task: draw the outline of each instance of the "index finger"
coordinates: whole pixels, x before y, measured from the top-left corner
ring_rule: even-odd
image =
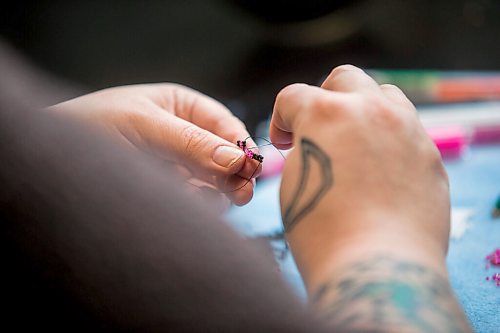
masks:
[[[245,125],[236,117],[222,104],[210,97],[190,88],[174,84],[158,84],[158,102],[162,108],[175,112],[175,115],[226,140],[236,146],[237,140],[246,140],[248,148],[257,146],[246,129]],[[252,163],[245,163],[242,170],[236,173],[244,178],[248,178],[255,168]],[[258,168],[254,175],[257,178],[260,174],[262,168]],[[258,148],[253,148],[252,151],[257,154],[259,153]]]
[[[236,117],[223,105],[215,100],[207,96],[184,87],[187,99],[193,99],[187,115],[185,110],[178,110],[178,117],[186,117],[188,121],[236,145],[238,140],[246,140],[246,146],[251,148],[252,153],[259,154],[259,150],[257,145],[248,132],[245,125]],[[253,175],[253,177],[258,177],[262,170],[262,166],[255,166],[255,161],[247,161],[242,168],[237,174],[245,179]]]
[[[335,112],[333,106],[337,99],[338,94],[318,87],[305,84],[297,83],[288,86],[281,90],[276,98],[270,126],[270,138],[274,145],[279,149],[288,149],[292,147],[294,134],[297,130],[297,125],[301,117],[307,116],[308,111],[314,111],[314,109],[323,110],[326,108],[320,106],[330,104],[332,107],[325,112]]]
[[[250,136],[244,124],[237,117],[233,115],[229,109],[219,102],[210,97],[192,89],[184,86],[171,85],[172,93],[176,102],[175,109],[176,115],[235,144],[237,140],[242,140]],[[250,138],[248,143],[252,146],[256,146],[254,141]]]

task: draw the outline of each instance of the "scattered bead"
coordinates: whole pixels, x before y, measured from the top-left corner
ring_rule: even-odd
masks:
[[[486,261],[485,268],[487,271],[491,266],[492,268],[499,267],[500,267],[500,248],[495,249],[492,253],[487,255],[485,258]],[[497,287],[500,287],[500,273],[494,273],[493,275],[489,276],[486,277],[486,281],[491,281],[496,284]]]
[[[491,253],[492,254],[487,255],[485,259],[491,264],[496,266],[500,266],[500,248],[497,248],[496,250]]]

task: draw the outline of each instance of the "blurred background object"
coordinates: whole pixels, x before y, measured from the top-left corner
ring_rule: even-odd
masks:
[[[306,1],[264,0],[167,0],[145,1],[117,0],[101,1],[21,0],[4,7],[0,14],[0,34],[40,66],[61,77],[80,84],[88,91],[116,85],[145,82],[172,81],[193,87],[226,103],[252,130],[270,113],[276,93],[288,83],[301,82],[315,84],[337,64],[351,63],[364,68],[387,69],[500,70],[500,0],[407,0],[310,0]]]

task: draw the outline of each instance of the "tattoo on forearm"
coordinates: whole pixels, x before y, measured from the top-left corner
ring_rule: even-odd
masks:
[[[293,196],[291,201],[285,210],[283,221],[286,232],[290,231],[294,225],[314,208],[333,184],[333,177],[330,159],[326,153],[317,145],[307,138],[302,138],[300,144],[302,163],[302,167],[300,179],[298,186]],[[311,171],[311,164],[313,158],[319,163],[320,171],[320,176],[319,185],[312,193],[309,198],[303,198],[308,182]],[[305,202],[299,206],[299,201]]]
[[[399,260],[387,257],[376,257],[354,264],[347,270],[321,286],[311,300],[313,304],[319,308],[320,315],[328,325],[342,332],[470,332],[469,327],[461,309],[456,300],[447,281],[442,277],[429,268],[413,262]]]

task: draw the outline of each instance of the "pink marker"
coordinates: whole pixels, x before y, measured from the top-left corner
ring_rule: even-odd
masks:
[[[466,131],[463,127],[459,126],[450,126],[446,127],[439,127],[429,128],[425,130],[433,141],[440,152],[443,158],[456,158],[460,157],[468,145],[468,135]]]

